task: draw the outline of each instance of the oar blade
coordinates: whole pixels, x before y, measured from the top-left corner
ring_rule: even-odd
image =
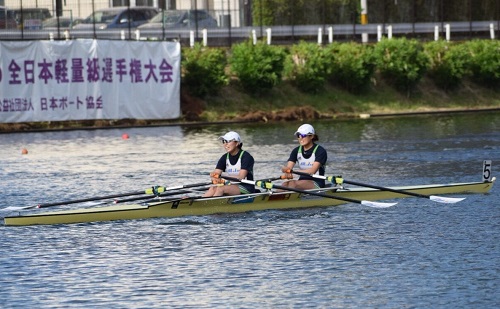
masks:
[[[432,196],[432,194],[429,198],[430,200],[441,203],[446,203],[451,204],[459,202],[465,199],[466,198],[454,198],[450,197]]]
[[[386,208],[394,206],[398,203],[396,202],[392,203],[376,202],[363,200],[362,202],[361,200],[361,204],[367,206],[375,208]]]
[[[4,208],[0,209],[1,212],[18,211],[32,208],[36,208],[36,206],[11,206]]]

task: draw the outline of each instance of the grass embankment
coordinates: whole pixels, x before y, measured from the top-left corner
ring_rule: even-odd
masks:
[[[261,121],[284,120],[305,120],[313,118],[359,117],[360,114],[382,114],[442,111],[500,108],[500,91],[465,81],[458,90],[448,93],[435,86],[431,80],[424,77],[410,97],[407,93],[402,93],[382,82],[373,85],[364,93],[353,94],[339,88],[327,86],[324,91],[314,95],[302,93],[294,87],[287,83],[280,84],[264,97],[255,97],[241,92],[235,87],[225,87],[220,95],[205,102],[205,110],[199,114],[199,120],[211,121],[232,120],[247,120]],[[185,107],[190,107],[187,103]]]
[[[458,90],[448,93],[436,87],[431,80],[424,78],[410,97],[381,82],[372,85],[365,93],[353,94],[339,88],[328,86],[323,91],[314,95],[303,93],[288,83],[281,83],[264,96],[256,97],[239,90],[237,86],[231,85],[224,87],[220,95],[205,100],[193,99],[188,95],[183,95],[181,105],[183,113],[181,119],[173,120],[135,120],[131,119],[117,120],[96,120],[57,122],[16,123],[0,124],[0,132],[10,132],[48,130],[118,127],[165,125],[183,123],[196,123],[234,121],[238,122],[249,121],[258,121],[262,122],[273,121],[309,120],[329,118],[358,117],[362,114],[369,114],[373,115],[382,114],[414,113],[439,111],[443,112],[459,110],[490,109],[494,108],[500,110],[500,90],[486,88],[471,82],[464,82]]]

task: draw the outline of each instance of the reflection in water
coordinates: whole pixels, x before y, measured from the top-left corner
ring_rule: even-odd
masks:
[[[436,204],[426,199],[406,199],[395,207],[382,210],[355,204],[327,208],[286,211],[266,211],[241,214],[110,222],[58,226],[0,227],[0,298],[5,308],[104,307],[142,308],[189,307],[265,308],[296,307],[327,308],[362,307],[433,307],[452,303],[456,307],[468,307],[473,299],[475,307],[494,308],[498,304],[499,208],[499,191],[496,186],[489,195],[468,195],[465,201],[455,205]],[[255,171],[257,179],[277,176],[290,151],[297,143],[293,134],[301,122],[271,124],[237,124],[189,127],[178,126],[81,131],[5,134],[0,135],[0,207],[30,205],[134,191],[154,185],[188,184],[204,181],[224,150],[217,138],[229,130],[239,131],[245,147],[256,159]],[[491,159],[495,176],[495,162],[500,162],[500,113],[349,120],[314,121],[321,143],[329,152],[328,174],[341,174],[347,179],[383,185],[473,181],[481,180],[482,160]],[[21,155],[21,148],[29,149],[29,155]],[[125,140],[120,137],[125,132],[131,137]]]

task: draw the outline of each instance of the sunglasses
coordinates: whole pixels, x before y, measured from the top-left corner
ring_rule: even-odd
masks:
[[[222,139],[222,144],[226,144],[232,142],[236,141],[235,140],[231,140],[227,141],[229,140]]]
[[[296,136],[298,138],[304,138],[308,136],[312,136],[312,134],[303,134],[297,133]]]

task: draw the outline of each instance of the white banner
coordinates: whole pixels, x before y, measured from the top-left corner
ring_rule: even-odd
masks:
[[[95,119],[174,119],[180,117],[180,71],[181,53],[180,44],[174,42],[122,41],[85,40],[72,40],[68,41],[44,41],[0,42],[0,123],[21,122],[56,121]]]

